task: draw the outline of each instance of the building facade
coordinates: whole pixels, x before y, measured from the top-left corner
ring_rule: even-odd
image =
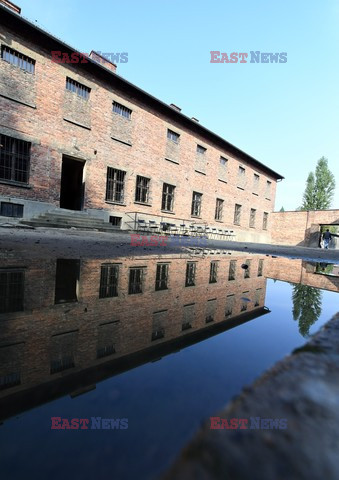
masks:
[[[54,52],[60,52],[60,58],[71,59],[75,51],[71,47],[29,22],[14,11],[0,3],[1,34],[0,89],[0,189],[1,215],[29,219],[44,213],[58,210],[75,211],[99,218],[125,229],[131,228],[136,219],[170,222],[174,224],[204,224],[213,227],[227,227],[235,230],[239,239],[264,241],[270,238],[270,214],[273,210],[277,181],[283,177],[204,127],[196,120],[183,115],[177,106],[165,104],[127,81],[115,73],[116,66],[93,53],[87,58],[79,56],[78,63],[57,63]]]

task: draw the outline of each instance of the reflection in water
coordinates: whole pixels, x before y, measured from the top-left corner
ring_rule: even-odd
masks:
[[[335,277],[339,277],[339,266],[338,264],[318,263],[316,265],[316,273]]]
[[[299,332],[304,337],[308,337],[310,327],[316,322],[321,314],[322,308],[322,291],[306,285],[298,284],[293,286],[292,298],[293,302],[293,316],[294,320],[299,322]]]

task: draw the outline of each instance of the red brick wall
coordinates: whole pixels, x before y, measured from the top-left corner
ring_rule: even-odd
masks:
[[[191,219],[192,191],[203,193],[200,223],[204,221],[219,227],[233,227],[244,232],[267,234],[262,228],[263,212],[271,212],[274,208],[276,181],[261,169],[254,168],[250,162],[236,157],[231,151],[223,150],[180,124],[173,121],[146,105],[82,70],[80,65],[52,63],[50,53],[12,32],[5,31],[1,42],[36,60],[35,75],[31,75],[0,60],[1,77],[0,84],[0,133],[23,139],[32,142],[30,189],[0,184],[0,195],[12,198],[22,198],[59,205],[61,167],[63,154],[86,160],[84,175],[85,185],[85,209],[103,210],[115,215],[133,212],[161,215],[161,201],[163,182],[176,186],[174,212],[167,216],[179,219]],[[107,165],[126,171],[126,188],[124,205],[111,204],[105,200]],[[151,178],[150,206],[135,203],[135,187],[137,174]],[[65,89],[66,75],[91,88],[89,101],[85,101]],[[133,110],[131,121],[112,112],[112,104],[114,100]],[[214,221],[216,198],[224,199],[224,210],[223,221],[219,224]],[[246,168],[246,181],[243,189],[236,187],[239,164]],[[235,202],[242,205],[241,227],[234,227],[233,223]],[[220,156],[228,158],[226,182],[220,181]],[[166,138],[168,127],[181,135],[178,146]],[[196,148],[198,143],[207,148],[203,163],[197,159]],[[253,192],[253,173],[260,174],[260,186],[256,196]],[[255,208],[257,212],[255,228],[249,228],[250,208]],[[271,199],[266,199],[266,180],[272,181]]]
[[[273,212],[271,215],[271,236],[273,244],[308,246],[317,247],[320,233],[320,225],[328,224],[329,225],[334,224],[339,225],[339,210],[320,210],[318,211],[302,211],[280,212]]]

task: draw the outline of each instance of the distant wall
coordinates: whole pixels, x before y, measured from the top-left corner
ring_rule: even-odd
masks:
[[[271,212],[271,234],[272,244],[289,245],[294,245],[314,247],[318,247],[320,229],[321,225],[327,224],[339,225],[339,210],[294,211],[286,212]],[[339,242],[337,241],[337,246]]]

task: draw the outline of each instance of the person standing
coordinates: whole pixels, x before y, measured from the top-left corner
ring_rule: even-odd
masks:
[[[324,232],[323,236],[324,248],[327,249],[329,248],[329,246],[332,236],[328,229]]]

